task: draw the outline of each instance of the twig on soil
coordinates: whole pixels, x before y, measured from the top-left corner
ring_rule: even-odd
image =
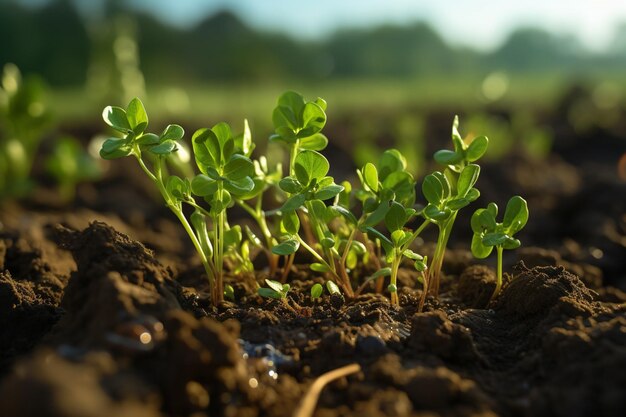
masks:
[[[324,387],[331,382],[337,379],[360,371],[360,365],[355,363],[328,372],[318,377],[310,387],[307,393],[306,393],[293,416],[294,417],[309,417],[313,416],[318,399]]]

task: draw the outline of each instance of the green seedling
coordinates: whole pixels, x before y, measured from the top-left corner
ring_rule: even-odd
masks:
[[[82,182],[93,181],[99,178],[102,174],[99,166],[92,156],[87,152],[76,139],[69,137],[63,137],[56,142],[53,150],[46,162],[46,168],[50,175],[54,177],[58,185],[60,197],[66,202],[71,202],[74,198],[77,185]]]
[[[288,146],[290,155],[289,160],[289,175],[279,181],[279,187],[287,194],[288,198],[280,209],[281,217],[280,227],[282,234],[281,242],[271,249],[274,254],[287,256],[285,272],[290,268],[296,252],[301,245],[318,260],[311,266],[314,271],[331,274],[334,280],[341,283],[347,293],[352,294],[351,286],[338,273],[337,262],[340,257],[336,247],[337,243],[327,224],[336,214],[327,208],[324,201],[333,199],[344,190],[343,186],[334,183],[334,179],[328,175],[329,164],[326,158],[319,152],[327,146],[328,140],[321,132],[326,122],[326,102],[319,98],[313,102],[307,102],[299,93],[287,92],[280,97],[273,113],[273,121],[276,134],[270,137],[270,141],[282,143]],[[299,234],[301,223],[298,213],[306,214],[306,224],[317,243],[305,241]]]
[[[258,289],[258,294],[263,297],[268,298],[272,298],[286,301],[288,293],[290,289],[290,284],[283,284],[275,280],[265,279],[265,281],[268,287],[262,287]]]
[[[310,296],[312,301],[313,300],[320,298],[323,292],[323,287],[321,284],[317,283],[311,287]]]
[[[155,184],[167,206],[180,221],[197,251],[209,279],[211,298],[214,304],[219,304],[224,298],[223,277],[224,256],[232,242],[241,240],[235,237],[228,242],[226,210],[234,204],[233,197],[243,196],[254,188],[254,165],[237,144],[228,125],[223,123],[196,131],[192,138],[195,161],[201,173],[191,179],[167,174],[166,162],[178,148],[178,143],[184,135],[183,127],[173,124],[167,126],[160,135],[146,132],[149,120],[144,107],[139,99],[133,99],[126,109],[110,106],[104,109],[103,118],[110,127],[122,134],[123,138],[110,138],[103,143],[100,154],[105,160],[129,156],[135,157],[142,169]],[[183,203],[195,209],[188,219],[183,211]],[[200,197],[210,206],[208,210],[198,204],[194,196]],[[209,219],[212,226],[209,232]]]
[[[31,177],[33,164],[42,139],[46,131],[51,127],[51,117],[45,103],[45,86],[38,78],[28,77],[23,79],[17,66],[13,64],[6,64],[3,71],[0,90],[0,200],[15,197],[24,197],[33,189],[34,183]]]
[[[522,243],[513,236],[522,229],[527,223],[529,214],[527,203],[521,196],[514,196],[508,202],[505,211],[503,220],[500,224],[495,220],[499,209],[495,203],[489,203],[486,208],[476,210],[472,216],[471,221],[471,227],[474,234],[472,239],[471,250],[475,257],[481,259],[488,257],[495,246],[497,255],[497,278],[496,287],[491,298],[493,300],[499,294],[502,284],[502,258],[504,249],[517,249]]]
[[[487,149],[489,141],[486,136],[479,136],[468,142],[463,140],[458,131],[459,117],[455,117],[452,128],[452,139],[454,150],[440,150],[434,154],[435,161],[443,165],[447,165],[446,169],[442,172],[437,171],[426,176],[422,184],[422,192],[428,203],[422,212],[422,216],[429,222],[437,225],[439,231],[436,249],[428,273],[428,281],[429,291],[438,296],[440,281],[440,274],[447,245],[458,212],[480,196],[478,189],[474,188],[480,173],[480,167],[474,163],[484,155]]]

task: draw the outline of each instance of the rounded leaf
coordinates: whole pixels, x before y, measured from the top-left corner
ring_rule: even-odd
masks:
[[[290,255],[294,253],[299,249],[300,243],[294,238],[290,238],[282,242],[277,245],[273,246],[271,250],[273,254],[280,255]]]
[[[438,150],[433,156],[434,160],[438,163],[442,165],[455,165],[463,160],[463,155],[450,150]]]
[[[331,295],[334,294],[341,294],[339,287],[334,282],[329,280],[329,281],[326,282],[326,286],[328,291]]]
[[[321,296],[323,292],[323,287],[321,284],[317,283],[313,285],[311,289],[311,298],[314,299],[321,297]],[[313,268],[312,269],[313,264],[312,263],[311,268],[312,270]]]
[[[279,187],[284,191],[290,194],[295,194],[300,192],[303,188],[302,184],[296,179],[292,177],[285,177],[279,181]]]
[[[364,166],[362,170],[363,181],[373,192],[377,192],[379,184],[378,181],[378,172],[376,168],[373,164],[368,162]]]
[[[513,235],[523,228],[527,223],[529,214],[528,210],[527,203],[521,196],[513,196],[508,202],[505,210],[503,224],[504,229],[511,235]]]
[[[326,123],[326,115],[323,109],[318,104],[311,102],[305,103],[302,113],[302,129],[297,134],[297,138],[305,138],[320,132]]]
[[[333,198],[337,195],[343,191],[344,187],[336,184],[332,184],[319,189],[315,194],[314,198],[321,200],[327,200]]]
[[[329,168],[329,164],[326,158],[321,154],[316,151],[304,150],[297,155],[295,159],[295,170],[297,178],[303,185],[308,185],[312,179],[321,179],[327,175]]]
[[[226,164],[223,169],[223,176],[231,180],[238,180],[242,179],[246,177],[250,177],[254,176],[254,165],[252,161],[247,157],[243,155],[239,154],[233,154],[229,161]]]
[[[471,247],[471,251],[474,257],[478,259],[483,259],[489,256],[493,249],[493,246],[487,246],[482,243],[482,237],[478,234],[474,234],[472,238]]]
[[[465,166],[461,172],[457,182],[457,196],[462,198],[465,197],[475,184],[477,182],[480,172],[480,167],[475,164],[470,164]]]
[[[152,153],[158,155],[167,155],[176,150],[177,148],[177,143],[172,140],[166,140],[160,144],[152,147],[148,150]]]
[[[388,231],[393,232],[399,230],[403,228],[407,220],[406,212],[403,206],[393,200],[385,216],[385,225]]]
[[[298,215],[295,211],[291,211],[283,214],[281,221],[281,231],[288,234],[292,235],[296,235],[299,231],[300,227],[300,223]]]
[[[125,110],[119,107],[115,106],[108,106],[104,108],[102,115],[104,121],[111,127],[121,132],[126,133],[132,131],[132,129],[127,118]]]
[[[490,232],[492,233],[486,233],[483,237],[482,239],[482,243],[486,246],[500,246],[504,244],[509,237],[506,234],[497,232]]]
[[[126,112],[126,117],[131,128],[135,134],[139,135],[147,128],[148,122],[148,117],[143,104],[138,98],[133,98],[127,107]]]
[[[306,200],[306,196],[303,194],[296,194],[287,199],[287,200],[280,209],[280,211],[285,212],[293,211],[299,208],[303,205]]]
[[[182,139],[184,135],[184,129],[180,126],[176,124],[170,124],[163,131],[160,136],[161,141],[168,140],[174,140],[174,141]]]
[[[191,190],[194,194],[202,197],[211,196],[217,192],[218,186],[217,182],[206,175],[202,174],[198,174],[191,182]]]
[[[488,138],[484,136],[480,136],[473,139],[473,141],[469,145],[466,151],[466,160],[469,162],[473,162],[481,158],[485,153],[488,147]]]
[[[422,192],[427,201],[432,205],[436,205],[441,202],[443,195],[443,187],[439,179],[434,174],[428,174],[424,179],[422,186]]]
[[[326,136],[320,133],[317,133],[310,136],[300,139],[299,146],[301,150],[307,150],[320,151],[326,148],[328,144],[328,140]]]

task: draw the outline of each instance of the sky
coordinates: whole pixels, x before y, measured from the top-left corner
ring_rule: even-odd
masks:
[[[252,26],[263,29],[282,32],[304,39],[320,39],[343,27],[365,27],[389,23],[404,24],[416,21],[427,21],[447,40],[454,44],[469,46],[484,50],[496,48],[514,28],[521,26],[543,27],[559,34],[572,34],[578,37],[585,46],[593,50],[603,50],[613,38],[615,26],[626,22],[626,0],[528,0],[518,1],[496,0],[288,0],[123,0],[141,10],[150,11],[162,20],[178,26],[192,25],[203,19],[206,15],[224,9],[233,10]],[[73,0],[86,9],[92,7],[99,0]],[[47,0],[21,0],[26,3],[41,3]]]

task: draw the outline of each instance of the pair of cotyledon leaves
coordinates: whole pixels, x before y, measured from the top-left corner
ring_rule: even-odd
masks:
[[[503,220],[500,224],[495,220],[499,209],[495,203],[490,203],[486,208],[476,210],[471,219],[471,226],[473,233],[471,248],[473,255],[478,258],[485,258],[491,253],[494,247],[501,247],[505,249],[514,249],[520,246],[520,241],[513,237],[519,231],[526,225],[529,214],[527,203],[521,196],[514,196],[508,202],[506,206]]]
[[[168,125],[160,135],[149,133],[144,133],[148,125],[148,117],[142,102],[136,98],[129,103],[126,109],[114,106],[107,106],[104,110],[102,115],[104,120],[109,126],[125,135],[123,138],[109,138],[104,142],[100,151],[101,157],[105,159],[115,159],[130,155],[134,150],[134,146],[138,145],[156,155],[166,155],[177,150],[176,141],[180,140],[184,134],[183,128],[175,124]]]

